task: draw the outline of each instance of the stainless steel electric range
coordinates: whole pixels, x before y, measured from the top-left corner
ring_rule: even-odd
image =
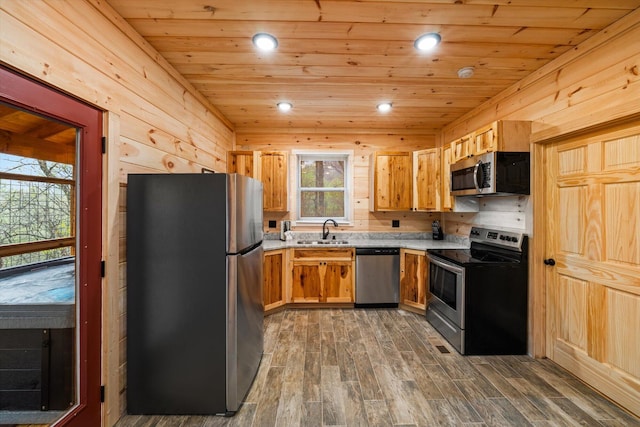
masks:
[[[470,233],[471,248],[462,250],[450,249],[433,249],[427,251],[429,266],[428,273],[430,297],[426,312],[426,318],[445,339],[463,355],[517,354],[527,354],[528,265],[527,236],[521,233],[473,227]]]

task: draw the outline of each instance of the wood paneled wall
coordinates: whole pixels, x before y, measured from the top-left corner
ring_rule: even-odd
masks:
[[[109,112],[105,125],[108,144],[104,175],[104,208],[103,221],[105,225],[104,251],[107,269],[103,298],[103,371],[106,394],[104,425],[111,426],[118,420],[125,409],[126,335],[125,310],[126,282],[125,267],[125,187],[127,174],[142,172],[199,172],[203,167],[219,171],[226,171],[226,153],[234,144],[234,133],[231,124],[191,86],[105,3],[98,0],[49,1],[28,1],[0,0],[0,62]]]
[[[369,195],[370,189],[369,174],[370,154],[375,151],[412,151],[435,147],[437,143],[436,130],[420,133],[400,133],[396,132],[378,133],[365,130],[358,132],[351,132],[304,130],[293,131],[285,129],[280,130],[270,129],[263,132],[251,132],[239,130],[236,138],[238,150],[274,150],[291,152],[293,150],[351,150],[354,154],[354,218],[353,225],[348,227],[340,227],[339,231],[370,231],[374,232],[431,231],[431,221],[442,218],[440,213],[401,212],[369,212]],[[271,220],[294,219],[295,202],[290,213],[265,213],[265,224]],[[319,231],[319,226],[294,226],[294,231]],[[290,179],[295,176],[295,162],[290,162]],[[394,219],[400,220],[400,227],[395,229],[391,226]],[[270,229],[265,225],[265,230],[268,232],[277,230]]]

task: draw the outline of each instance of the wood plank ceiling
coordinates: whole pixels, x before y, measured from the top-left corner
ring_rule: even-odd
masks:
[[[640,0],[331,0],[107,0],[112,7],[240,130],[252,128],[387,129],[417,130],[438,129],[469,111],[640,6]],[[251,43],[252,35],[265,31],[279,38],[279,48],[268,54],[258,52]],[[440,33],[443,42],[431,53],[420,53],[413,46],[416,37],[427,32]],[[384,101],[393,103],[393,111],[384,115],[377,112],[375,106]],[[281,101],[290,101],[294,108],[287,114],[279,113],[275,105]],[[463,67],[474,67],[474,77],[459,79],[456,71]]]

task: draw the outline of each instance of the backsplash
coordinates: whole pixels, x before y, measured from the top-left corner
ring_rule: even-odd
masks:
[[[444,214],[444,227],[445,235],[452,235],[468,236],[471,226],[478,226],[506,230],[523,231],[531,236],[532,226],[532,209],[530,196],[522,195],[524,196],[496,196],[477,198],[478,206],[478,212],[449,212]]]
[[[329,239],[332,239],[335,234],[337,240],[347,240],[351,241],[356,240],[432,240],[432,232],[338,232],[329,234]],[[317,240],[321,239],[321,232],[291,232],[293,236],[293,240]],[[445,234],[445,240],[461,244],[468,245],[468,236],[464,236],[452,234],[450,235]],[[278,240],[280,236],[279,232],[265,232],[264,237],[265,240]]]

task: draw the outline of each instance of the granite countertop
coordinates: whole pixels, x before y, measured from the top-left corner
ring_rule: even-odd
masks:
[[[412,249],[417,250],[438,249],[467,249],[469,246],[467,239],[450,236],[444,240],[431,240],[431,233],[336,233],[336,243],[323,244],[313,243],[297,243],[300,241],[317,241],[321,239],[318,233],[296,233],[292,239],[285,241],[269,239],[264,240],[263,245],[264,250],[267,251],[288,248],[331,248],[348,247],[363,248],[380,247]],[[331,238],[327,241],[334,242]],[[348,243],[337,243],[346,241]]]

